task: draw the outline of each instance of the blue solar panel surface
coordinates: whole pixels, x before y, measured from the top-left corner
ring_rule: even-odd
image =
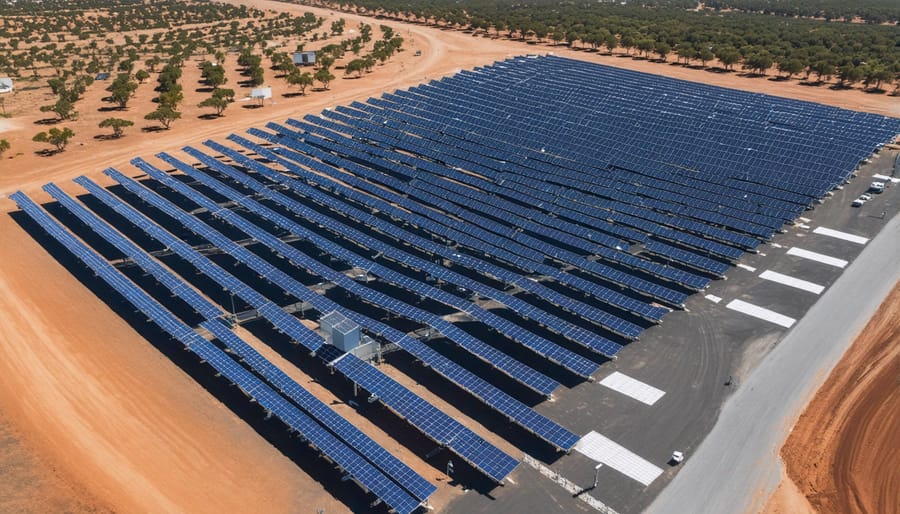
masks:
[[[334,436],[251,373],[239,365],[220,350],[198,335],[155,300],[129,280],[105,260],[69,233],[23,193],[17,192],[9,197],[55,239],[69,250],[109,285],[162,329],[244,391],[265,409],[271,412],[292,429],[298,432],[320,451],[346,470],[357,480],[398,512],[409,514],[419,507],[420,502],[355,452],[338,440]]]

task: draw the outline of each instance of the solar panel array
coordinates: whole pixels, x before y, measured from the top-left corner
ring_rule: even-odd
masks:
[[[283,374],[272,371],[267,378],[279,387],[290,392],[290,398],[298,402],[308,415],[198,334],[67,230],[24,194],[19,191],[10,196],[31,218],[105,282],[160,328],[242,390],[291,429],[296,431],[312,445],[350,474],[356,480],[399,513],[408,514],[418,509],[422,503],[436,488],[381,448]],[[272,365],[216,320],[203,325],[223,338],[260,372]],[[54,190],[61,198],[66,195],[60,191]]]
[[[373,365],[340,350],[277,303],[291,296],[318,316],[337,310],[387,350],[400,349],[513,424],[560,451],[571,450],[579,436],[535,410],[519,395],[548,396],[560,387],[559,377],[589,379],[602,363],[728,270],[743,253],[754,249],[829,191],[848,180],[857,163],[900,131],[900,120],[684,82],[555,57],[512,59],[379,97],[247,132],[253,139],[231,134],[226,144],[206,141],[207,150],[183,149],[197,165],[169,154],[156,155],[180,174],[180,180],[141,158],[131,163],[148,176],[143,184],[111,168],[104,171],[128,193],[115,194],[83,176],[74,180],[129,226],[107,221],[112,214],[90,209],[51,183],[43,188],[64,208],[201,317],[194,329],[129,279],[20,192],[11,196],[28,215],[155,323],[237,385],[393,509],[404,514],[418,508],[436,488],[299,385],[229,328],[239,318],[214,302],[223,291],[332,370],[358,385],[405,422],[499,484],[517,465],[516,459]],[[169,258],[185,262],[221,289],[206,292],[167,264]],[[132,229],[166,247],[166,258],[127,238]],[[342,291],[337,298],[303,282],[312,278]],[[203,253],[214,248],[241,270],[230,269]],[[172,231],[174,226],[202,242],[196,248]],[[232,353],[235,360],[198,334],[206,334]],[[148,208],[164,217],[150,219]]]

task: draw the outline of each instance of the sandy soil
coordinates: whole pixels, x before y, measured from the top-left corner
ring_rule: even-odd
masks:
[[[798,421],[782,450],[788,476],[774,496],[764,513],[792,512],[784,509],[784,505],[802,505],[802,498],[790,498],[799,494],[804,497],[816,512],[842,514],[858,513],[885,514],[900,512],[900,448],[897,437],[900,432],[900,389],[897,384],[900,373],[900,284],[898,284],[831,374]],[[794,494],[784,493],[784,489],[798,491]]]
[[[29,504],[28,496],[9,496],[0,485],[0,510],[61,511],[235,512],[346,511],[346,507],[149,343],[65,269],[7,215],[0,216],[0,429],[6,433],[0,464],[5,483],[27,484],[32,498],[45,498],[47,507]],[[405,52],[361,79],[336,79],[329,90],[291,98],[281,97],[283,80],[270,77],[276,87],[275,103],[259,109],[244,109],[234,104],[220,120],[202,120],[193,95],[200,72],[190,64],[184,69],[185,115],[170,131],[141,132],[153,95],[151,82],[141,86],[126,113],[98,113],[103,83],[92,86],[78,106],[83,118],[71,124],[78,135],[66,153],[48,158],[34,155],[31,136],[44,127],[33,124],[38,115],[1,120],[3,133],[20,155],[0,161],[0,197],[19,188],[33,193],[49,180],[64,183],[80,173],[97,178],[105,166],[116,166],[131,174],[128,160],[256,126],[393,90],[515,55],[550,49],[382,20],[406,39]],[[836,92],[783,83],[756,80],[560,49],[560,54],[697,81],[801,98],[862,110],[900,114],[895,99],[852,91]],[[96,140],[98,120],[110,115],[133,118],[136,123],[120,141]],[[389,447],[435,483],[441,474],[398,445]],[[330,11],[261,0],[250,1],[255,7],[330,15]],[[391,440],[358,416],[353,419],[383,442]],[[433,501],[437,507],[456,494],[443,488]],[[341,12],[350,25],[373,20]],[[0,199],[0,212],[14,211],[12,201]],[[352,409],[338,405],[339,412],[353,418]],[[228,87],[236,85],[232,61]],[[325,399],[329,393],[310,384]]]

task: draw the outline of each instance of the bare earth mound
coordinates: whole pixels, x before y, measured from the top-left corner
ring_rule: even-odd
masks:
[[[900,285],[897,285],[822,387],[798,421],[781,452],[789,476],[817,511],[823,513],[900,513],[900,446],[896,443],[900,428],[900,389],[897,384],[900,373]],[[779,512],[774,506],[779,503],[777,492],[766,511],[770,513]]]

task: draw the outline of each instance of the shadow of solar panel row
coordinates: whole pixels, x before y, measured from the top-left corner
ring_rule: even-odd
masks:
[[[582,377],[589,377],[599,365],[526,330],[519,326],[484,309],[473,303],[395,271],[348,250],[328,239],[257,203],[238,198],[239,204],[295,235],[314,244],[329,255],[419,295],[433,299],[474,317],[517,342]],[[262,198],[272,201],[287,208],[295,215],[315,222],[331,231],[405,265],[425,272],[437,278],[481,294],[497,296],[501,301],[507,299],[507,295],[428,261],[402,251],[350,226],[338,222],[276,191],[271,190],[264,184],[194,149],[184,148],[185,152],[206,165],[250,189]],[[212,142],[208,142],[209,147],[226,155],[238,163],[262,174],[275,173],[259,163],[227,148]],[[541,318],[534,313],[540,310],[535,307],[527,313],[530,319]]]
[[[320,158],[364,176],[370,171],[353,162],[324,152],[291,138],[284,137],[275,139],[286,148],[274,148],[281,154],[299,163],[343,181],[376,197],[358,196],[361,202],[371,206],[383,198],[379,210],[446,239],[503,261],[532,273],[539,273],[576,288],[595,297],[601,301],[654,322],[659,321],[668,309],[653,306],[590,281],[562,272],[558,269],[531,258],[534,253],[523,246],[509,240],[505,240],[472,224],[461,221],[439,212],[427,209],[403,196],[379,187],[348,172],[339,171],[330,165],[323,165],[323,161],[315,161],[310,157]],[[264,131],[250,130],[253,135],[263,135]],[[400,209],[387,202],[395,203],[408,210]],[[505,248],[516,249],[515,253]]]
[[[363,315],[343,308],[329,299],[310,290],[289,276],[260,259],[246,249],[207,227],[204,237],[286,291],[311,304],[322,313],[337,309],[365,329],[396,344],[436,369],[453,381],[528,430],[561,449],[568,451],[577,440],[577,436],[433,351],[420,342]],[[366,301],[393,311],[411,318],[413,307],[361,285],[342,273],[333,270],[309,257],[226,209],[219,209],[214,215],[233,225],[314,274],[318,275]],[[212,201],[143,161],[135,159],[134,164],[149,175],[210,210],[217,205]],[[227,196],[227,187],[195,170],[192,176]],[[184,223],[203,223],[182,211],[175,218]],[[460,455],[478,468],[484,469],[485,464],[470,455]],[[391,403],[388,397],[383,402],[397,412],[404,411],[405,407]],[[446,322],[433,315],[428,321],[439,325]],[[243,202],[254,207],[263,207],[245,197]],[[441,440],[419,426],[425,433],[437,441]],[[456,328],[441,326],[449,332]],[[168,202],[158,197],[157,203]],[[242,195],[231,194],[234,200]],[[404,418],[412,418],[405,412]]]
[[[523,317],[533,320],[587,348],[610,357],[622,349],[620,345],[559,318],[515,297],[406,252],[401,249],[404,244],[409,244],[427,253],[443,258],[539,296],[564,309],[594,321],[601,321],[612,326],[611,330],[626,337],[637,337],[643,328],[561,294],[516,273],[465,254],[461,254],[447,247],[400,228],[369,213],[362,211],[340,199],[293,179],[213,142],[207,142],[209,146],[274,182],[286,185],[294,191],[318,204],[332,208],[370,229],[395,238],[396,244],[390,245],[342,223],[323,217],[319,223],[337,233],[352,235],[352,239],[390,258],[452,284],[475,292],[505,305]],[[264,197],[272,200],[299,215],[311,217],[320,215],[308,207],[277,192],[262,188],[247,176],[223,171]],[[241,137],[232,135],[228,138],[267,159],[299,172],[299,168],[272,152]]]
[[[258,373],[286,397],[290,399],[308,414],[371,462],[417,499],[424,501],[436,490],[436,486],[430,483],[383,448],[305,389],[240,338],[224,325],[218,322],[205,322],[200,325],[209,331],[232,352]]]
[[[225,313],[169,270],[154,259],[142,249],[126,238],[64,192],[55,184],[49,183],[42,188],[92,230],[114,246],[147,273],[151,275],[174,294],[183,300],[205,319],[211,320],[222,317]]]
[[[222,351],[201,337],[88,247],[76,239],[25,195],[18,191],[10,196],[23,211],[95,273],[99,277],[163,330],[208,364],[274,415],[348,473],[358,482],[398,512],[407,514],[419,509],[420,501],[413,497],[371,464],[251,373],[232,360]]]
[[[178,238],[148,219],[132,208],[123,204],[85,177],[79,177],[74,181],[90,191],[100,200],[116,210],[148,235],[160,242],[232,294],[237,296],[253,308],[277,330],[287,335],[294,341],[314,353],[322,346],[321,338],[304,326],[300,321],[286,313],[278,306],[234,276],[221,268]],[[105,173],[144,201],[176,219],[179,211],[172,208],[171,204],[158,201],[162,198],[110,167]],[[189,230],[206,239],[211,235],[212,230],[198,219],[190,218],[196,222],[184,224]]]
[[[127,187],[140,188],[149,194],[142,199],[181,223],[187,228],[196,234],[210,241],[218,241],[228,248],[233,249],[232,242],[214,230],[198,219],[180,210],[170,202],[144,188],[135,182],[110,169],[106,173]],[[433,408],[425,414],[432,414],[432,423],[443,422],[453,424],[459,423]],[[381,400],[393,410],[404,414],[404,419],[410,419],[405,411],[406,407],[394,404],[394,398],[386,397]],[[277,313],[298,322],[297,320],[276,306],[271,306],[270,310],[278,312],[266,312],[265,314],[271,318],[275,318]],[[478,469],[482,469],[483,463],[479,462],[476,457],[463,454],[461,456]],[[321,337],[300,324],[308,333],[311,338],[315,338],[318,342],[317,351],[324,348]],[[423,427],[417,425],[426,435],[439,442],[443,440],[434,437],[427,426]],[[332,310],[341,308],[332,302],[324,307]],[[218,267],[211,263],[204,268],[197,266],[198,270]],[[143,163],[145,171],[154,171],[149,164]],[[384,326],[377,326],[378,334],[384,333]],[[357,316],[353,316],[354,321],[364,321]],[[316,297],[325,298],[304,288]],[[503,477],[490,477],[496,480],[501,481]],[[395,341],[400,341],[394,333]],[[298,288],[297,293],[302,294]],[[196,194],[191,196],[196,199]],[[226,213],[231,211],[222,210]],[[243,248],[234,244],[239,248]]]
[[[488,345],[434,314],[392,298],[387,295],[363,285],[313,259],[232,211],[218,208],[217,204],[203,195],[145,163],[141,163],[141,169],[156,180],[165,184],[246,234],[322,278],[333,282],[357,295],[363,300],[382,307],[393,313],[431,327],[465,350],[517,381],[539,393],[548,395],[559,386],[557,382]],[[273,283],[304,301],[308,301],[318,308],[322,297],[252,252],[219,234],[209,241]],[[159,154],[160,158],[226,198],[248,208],[252,212],[269,212],[266,208],[209,176],[165,154]]]

